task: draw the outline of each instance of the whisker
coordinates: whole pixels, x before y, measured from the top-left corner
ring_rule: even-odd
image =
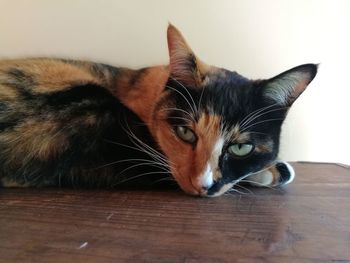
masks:
[[[246,193],[245,193],[233,188],[232,188],[225,193],[227,193],[232,195],[232,192],[235,192],[240,194],[241,195],[246,195]]]
[[[170,119],[178,119],[183,120],[188,123],[189,123],[193,122],[189,119],[182,117],[167,117]]]
[[[249,129],[250,128],[259,124],[266,123],[266,122],[279,121],[284,120],[284,118],[277,118],[273,119],[269,119],[262,121],[257,122],[250,125],[239,131],[241,132],[241,133]]]
[[[139,161],[148,162],[152,162],[151,160],[143,159],[122,159],[124,160],[120,160],[109,163],[93,168],[93,170],[101,169],[102,168],[116,164],[120,163],[129,162]]]
[[[269,135],[269,134],[261,132],[251,131],[248,132],[251,134],[258,134],[265,135]]]
[[[124,144],[116,142],[106,139],[103,140],[109,143],[121,146],[132,149],[137,151],[144,152],[142,149],[134,147]]]
[[[184,95],[184,94],[179,91],[176,89],[172,87],[168,86],[165,86],[168,88],[180,94],[184,99],[190,107],[193,114],[196,115],[194,114],[198,111],[195,111],[195,110],[188,100]]]
[[[251,173],[249,173],[241,177],[234,181],[233,182],[234,186],[235,185],[246,178],[253,175],[261,173],[267,170],[268,170],[274,166],[275,166],[276,160],[274,163],[273,161],[271,165],[264,168],[258,171]]]
[[[165,181],[166,181],[177,184],[177,183],[175,179],[170,177],[167,177],[160,179],[153,182],[152,185]]]
[[[284,191],[280,191],[282,190],[275,187],[265,185],[261,183],[249,180],[244,180],[246,179],[239,181],[242,182],[254,184],[261,186],[265,188],[271,189],[277,191],[282,192]]]
[[[118,182],[119,183],[114,184],[113,186],[119,185],[126,182],[142,177],[147,175],[154,174],[169,174],[166,172],[148,172],[146,173],[142,173],[132,177],[126,179]]]
[[[158,163],[140,163],[136,164],[126,168],[120,172],[118,172],[118,175],[121,175],[127,171],[132,169],[136,167],[143,166],[149,166],[156,167],[163,170],[164,171],[169,172],[167,173],[171,172],[165,167]]]
[[[194,108],[195,106],[196,112],[198,112],[198,108],[197,108],[194,100],[192,96],[186,87],[180,82],[175,78],[170,76],[170,78],[176,82],[186,91],[193,103]]]
[[[253,195],[255,195],[251,190],[238,184],[237,184],[232,187],[238,187],[245,190],[249,193]],[[240,182],[242,182],[241,180]]]
[[[277,105],[277,103],[274,104],[270,105],[269,105],[258,109],[250,113],[244,118],[240,121],[239,125],[241,126],[245,125],[246,121],[251,118],[252,118],[257,114],[259,114],[265,110],[266,110],[273,107]]]
[[[190,113],[182,109],[176,108],[164,108],[159,111],[178,111],[183,113],[187,115],[192,121],[193,122],[195,122],[195,120],[194,116]]]
[[[200,109],[201,105],[201,103],[204,92],[206,86],[205,85],[202,89],[200,97],[198,104],[197,109]]]
[[[244,129],[245,125],[247,125],[256,119],[261,117],[269,113],[273,112],[287,109],[287,107],[282,107],[280,108],[272,109],[265,112],[263,112],[255,116],[250,118],[243,124],[242,124],[241,128]]]
[[[145,143],[136,136],[131,130],[129,126],[126,121],[126,124],[128,128],[128,130],[126,130],[122,125],[122,127],[124,130],[131,138],[130,138],[134,144],[142,150],[143,150],[153,158],[156,160],[161,162],[162,163],[169,163],[169,160],[166,160],[164,155],[163,157],[158,151],[157,151],[147,144]],[[133,142],[132,138],[136,140],[139,143],[137,144],[134,140]]]

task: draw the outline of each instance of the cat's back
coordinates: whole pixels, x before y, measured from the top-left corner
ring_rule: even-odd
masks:
[[[53,127],[58,125],[62,126],[64,121],[66,121],[70,118],[79,118],[87,123],[92,123],[92,119],[96,116],[99,106],[103,105],[110,102],[114,103],[116,98],[111,95],[109,91],[113,72],[113,67],[90,62],[58,59],[40,58],[34,58],[32,59],[10,60],[4,60],[0,61],[0,144],[8,141],[6,136],[26,137],[26,135],[34,137],[34,132],[38,127],[38,133],[47,134],[49,130],[53,130]],[[71,126],[75,123],[71,121]],[[28,142],[33,140],[28,138]]]
[[[103,154],[105,145],[103,139],[109,136],[109,131],[112,127],[116,135],[120,134],[116,129],[118,121],[118,115],[120,111],[125,110],[118,100],[109,91],[118,72],[117,68],[102,64],[80,61],[53,59],[26,59],[22,60],[0,60],[0,184],[8,186],[15,185],[34,185],[57,184],[62,178],[61,174],[79,174],[82,170],[98,161],[110,158]]]
[[[8,89],[13,89],[17,88],[30,90],[34,93],[41,93],[58,91],[64,89],[74,86],[87,84],[108,85],[118,72],[118,69],[107,65],[97,63],[82,61],[60,59],[40,58],[34,58],[30,59],[0,60],[0,84],[2,87],[0,94],[4,92],[4,86],[8,86]]]
[[[118,69],[107,65],[90,62],[60,59],[40,58],[31,58],[33,59],[0,60],[0,132],[14,133],[20,125],[30,122],[33,128],[38,123],[43,127],[49,123],[57,123],[61,120],[71,116],[85,116],[89,113],[93,116],[99,104],[103,104],[106,101],[116,101],[115,97],[111,95],[110,90],[117,71]]]

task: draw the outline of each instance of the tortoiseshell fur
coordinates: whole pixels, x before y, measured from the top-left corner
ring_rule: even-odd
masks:
[[[137,161],[122,162],[117,165],[109,164],[124,159],[151,159],[148,155],[124,146],[117,145],[118,143],[136,147],[131,143],[127,133],[129,128],[146,143],[154,144],[149,132],[136,115],[129,110],[116,98],[112,95],[117,79],[123,75],[131,83],[136,80],[140,72],[94,63],[49,59],[31,59],[25,60],[4,61],[0,63],[0,177],[4,186],[48,186],[52,185],[86,187],[113,187],[128,177],[122,173],[119,177],[114,176]],[[146,165],[139,169],[132,169],[135,174],[155,171]],[[143,178],[142,184],[148,178],[150,182],[154,181],[154,177],[150,176]]]
[[[276,161],[279,147],[279,137],[282,123],[290,106],[316,74],[316,65],[308,64],[295,68],[269,80],[251,81],[233,72],[204,64],[194,54],[176,28],[170,25],[168,29],[168,40],[170,59],[169,65],[134,70],[89,62],[46,58],[0,61],[0,182],[3,187],[29,187],[56,186],[113,188],[123,186],[155,186],[173,177],[186,193],[205,196],[216,196],[222,194],[243,179],[258,186],[274,186],[286,183],[294,179],[293,169],[286,162]],[[226,151],[232,143],[254,143],[254,152],[248,158],[234,158]],[[177,126],[187,127],[196,135],[196,141],[190,144],[178,138],[175,132]]]

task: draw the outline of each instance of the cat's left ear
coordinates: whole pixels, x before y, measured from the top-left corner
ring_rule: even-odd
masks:
[[[318,65],[314,64],[304,64],[291,69],[287,71],[282,73],[271,79],[267,80],[267,81],[263,88],[263,94],[266,98],[270,99],[275,103],[282,106],[290,107],[299,96],[306,88],[309,83],[313,80],[317,73]]]
[[[209,70],[209,66],[204,63],[195,55],[178,29],[171,24],[169,24],[167,31],[167,35],[168,45],[170,60],[170,76],[188,86],[197,87],[201,85],[205,78],[206,74]]]

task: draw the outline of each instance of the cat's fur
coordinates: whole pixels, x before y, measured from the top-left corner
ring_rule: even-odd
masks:
[[[0,182],[3,187],[22,186],[114,187],[131,184],[152,185],[172,175],[183,190],[191,194],[206,196],[218,196],[239,182],[245,180],[257,185],[274,186],[290,182],[294,176],[293,169],[286,162],[276,161],[279,148],[279,140],[282,123],[290,106],[316,75],[317,65],[307,64],[294,68],[268,80],[251,81],[234,72],[207,65],[196,57],[176,28],[169,24],[168,31],[169,65],[152,67],[135,70],[88,62],[53,59],[0,60]],[[233,144],[250,145],[255,149],[242,159],[228,151]],[[182,129],[189,140],[181,139],[178,129]]]

